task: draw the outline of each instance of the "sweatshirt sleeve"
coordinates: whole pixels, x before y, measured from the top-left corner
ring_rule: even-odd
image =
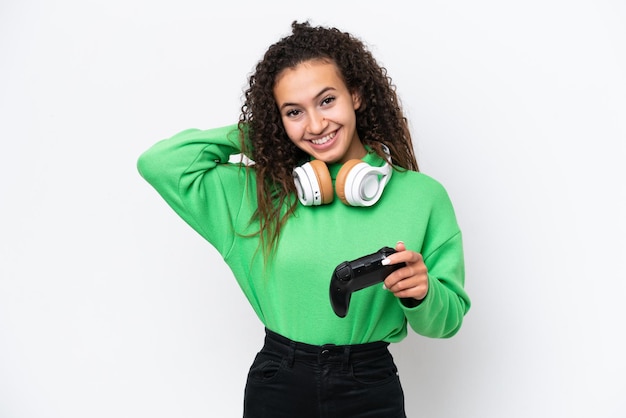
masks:
[[[421,335],[434,338],[449,338],[456,334],[461,327],[465,315],[469,310],[471,303],[468,295],[464,288],[465,276],[465,269],[462,239],[462,234],[458,227],[453,208],[448,196],[444,189],[440,188],[432,208],[422,253],[429,275],[429,289],[427,295],[417,307],[411,308],[403,306],[409,324],[414,331]]]
[[[241,210],[249,192],[248,188],[253,182],[246,182],[246,169],[239,164],[228,163],[230,156],[240,152],[237,124],[209,130],[192,129],[184,131],[168,139],[158,142],[140,156],[137,163],[138,170],[144,179],[150,183],[176,213],[195,230],[212,244],[224,257],[232,245],[237,228],[241,228],[242,217]]]

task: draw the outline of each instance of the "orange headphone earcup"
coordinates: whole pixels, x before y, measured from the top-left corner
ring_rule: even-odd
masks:
[[[327,204],[333,201],[334,194],[333,190],[332,181],[328,168],[325,163],[319,160],[313,160],[309,162],[309,163],[315,174],[320,191],[321,197],[321,204]]]
[[[350,205],[346,198],[345,193],[345,186],[348,175],[352,168],[363,161],[359,159],[352,159],[344,163],[337,175],[335,183],[335,188],[337,195],[344,204]]]

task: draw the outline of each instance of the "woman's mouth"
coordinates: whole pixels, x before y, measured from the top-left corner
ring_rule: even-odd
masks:
[[[317,139],[312,139],[311,142],[316,145],[322,145],[326,143],[334,138],[336,133],[334,132]]]

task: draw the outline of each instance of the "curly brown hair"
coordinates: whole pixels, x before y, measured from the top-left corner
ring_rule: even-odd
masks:
[[[320,60],[335,63],[349,91],[360,95],[362,103],[356,113],[356,129],[361,141],[381,156],[385,156],[381,144],[385,144],[390,151],[394,169],[418,170],[410,133],[395,87],[385,68],[379,65],[364,43],[349,33],[340,31],[336,28],[312,27],[309,22],[299,23],[295,20],[292,24],[292,33],[270,46],[250,77],[239,121],[243,154],[251,158],[256,172],[257,198],[258,207],[254,219],[259,221],[261,244],[266,257],[274,250],[282,227],[295,209],[297,202],[292,172],[294,167],[309,159],[308,155],[296,146],[287,136],[274,96],[273,91],[277,77],[284,70],[310,60]]]

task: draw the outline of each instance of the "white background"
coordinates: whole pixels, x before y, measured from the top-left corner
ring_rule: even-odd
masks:
[[[267,46],[289,32],[291,20],[310,18],[313,24],[334,25],[362,37],[393,78],[410,119],[421,170],[443,182],[451,196],[466,239],[467,288],[474,303],[459,334],[450,340],[430,340],[413,334],[393,348],[404,385],[409,417],[474,418],[559,417],[623,418],[626,414],[625,272],[626,194],[626,3],[620,0],[430,1],[279,2],[274,0],[225,2],[130,0],[4,0],[0,1],[0,418],[241,417],[243,389],[248,368],[261,343],[263,330],[217,252],[183,223],[136,173],[136,157],[151,144],[188,127],[205,128],[236,122],[247,77]]]

